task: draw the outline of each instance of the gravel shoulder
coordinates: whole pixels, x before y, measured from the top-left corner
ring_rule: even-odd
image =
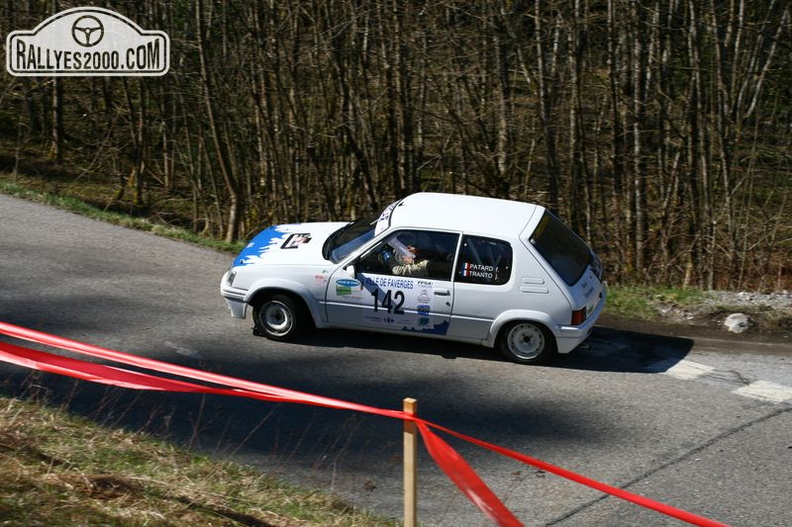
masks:
[[[683,306],[661,302],[655,306],[656,316],[649,320],[637,320],[611,315],[605,312],[598,322],[600,326],[626,331],[663,336],[688,338],[693,340],[695,349],[728,350],[743,352],[783,353],[792,354],[792,292],[768,293],[711,291],[706,293],[695,306]],[[748,321],[747,327],[739,333],[731,331],[723,324],[730,315],[743,313]]]

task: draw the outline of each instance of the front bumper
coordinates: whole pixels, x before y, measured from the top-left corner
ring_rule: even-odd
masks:
[[[244,300],[240,300],[235,298],[231,298],[226,296],[225,300],[233,318],[243,319],[246,317],[247,303],[244,302]]]
[[[221,294],[226,302],[233,318],[243,319],[246,317],[247,305],[245,298],[248,291],[231,287],[228,280],[230,271],[228,271],[223,277],[221,284]]]

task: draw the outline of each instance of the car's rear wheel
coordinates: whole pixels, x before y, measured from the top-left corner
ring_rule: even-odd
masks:
[[[295,339],[309,327],[310,323],[306,310],[300,301],[286,294],[276,294],[264,298],[253,305],[254,333],[278,341],[290,341]]]
[[[519,321],[510,324],[502,330],[499,340],[499,348],[502,354],[510,360],[522,364],[544,364],[557,352],[557,346],[553,335],[543,325],[528,321]]]

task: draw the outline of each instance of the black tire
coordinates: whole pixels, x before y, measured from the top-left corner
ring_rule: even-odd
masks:
[[[546,327],[538,323],[527,321],[518,321],[507,325],[499,334],[498,346],[502,354],[511,361],[521,364],[530,364],[534,365],[547,363],[557,352],[557,345],[554,337]]]
[[[264,298],[253,306],[254,334],[276,341],[292,341],[305,332],[310,325],[308,314],[301,301],[287,294],[276,294]]]

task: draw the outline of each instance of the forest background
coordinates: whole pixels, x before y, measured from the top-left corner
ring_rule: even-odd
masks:
[[[609,281],[622,284],[659,284],[706,289],[792,290],[792,42],[789,2],[782,0],[562,0],[467,1],[351,0],[106,1],[96,4],[124,14],[145,29],[165,30],[171,40],[170,71],[162,77],[0,77],[0,171],[6,179],[44,182],[49,191],[81,194],[99,206],[145,215],[226,241],[240,240],[273,223],[353,219],[415,191],[470,193],[545,204],[586,239],[603,258]],[[33,28],[55,12],[84,4],[57,1],[6,2],[0,4],[0,33]]]

